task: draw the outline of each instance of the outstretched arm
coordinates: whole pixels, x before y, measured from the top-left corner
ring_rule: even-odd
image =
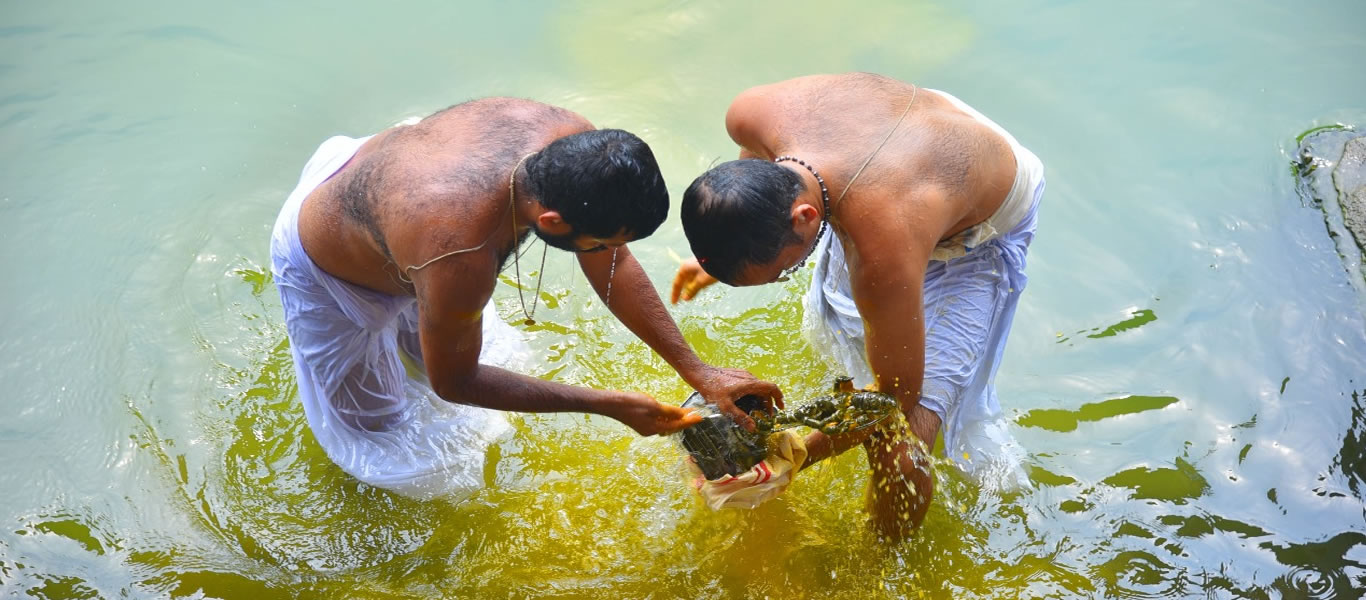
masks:
[[[747,429],[754,429],[753,421],[733,404],[736,399],[751,394],[771,399],[781,407],[782,393],[775,384],[757,379],[745,370],[713,367],[701,361],[686,342],[643,269],[625,245],[604,251],[579,254],[579,260],[585,275],[611,311],[629,329],[663,358],[692,387]]]
[[[419,335],[423,357],[434,392],[449,401],[507,411],[532,412],[581,412],[608,416],[626,424],[641,435],[668,434],[696,423],[701,418],[676,406],[660,403],[642,393],[598,390],[550,382],[479,363],[482,340],[482,319],[498,317],[481,313],[492,292],[497,258],[490,253],[457,258],[434,264],[414,277],[419,309]]]

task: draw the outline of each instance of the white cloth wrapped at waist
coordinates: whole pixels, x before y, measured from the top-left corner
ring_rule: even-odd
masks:
[[[416,301],[413,297],[388,295],[350,284],[323,271],[309,258],[298,237],[298,215],[305,197],[346,164],[367,139],[336,136],[323,143],[306,165],[298,184],[285,203],[275,225],[271,242],[272,275],[280,292],[298,380],[299,397],[310,428],[329,458],[349,474],[368,484],[417,497],[462,497],[482,486],[485,448],[510,427],[501,412],[449,403],[439,398],[427,383],[418,342]],[[519,333],[498,318],[490,301],[482,320],[483,338],[480,363],[512,368],[518,366],[530,352]],[[401,350],[413,367],[406,370]]]
[[[1024,272],[1027,250],[1035,232],[1038,207],[1045,185],[1043,167],[1038,158],[992,121],[951,95],[930,89],[1003,136],[1013,150],[1018,167],[1014,183],[999,209],[989,219],[939,244],[927,268],[924,285],[925,363],[920,403],[940,416],[946,454],[970,473],[984,480],[1003,481],[1008,485],[1028,485],[1021,466],[1022,452],[1004,424],[993,383],[1019,297],[1028,280]],[[816,259],[810,286],[805,299],[804,329],[813,345],[833,367],[854,378],[857,388],[873,383],[873,375],[866,360],[864,323],[854,302],[844,250],[837,235],[825,235],[814,252]]]

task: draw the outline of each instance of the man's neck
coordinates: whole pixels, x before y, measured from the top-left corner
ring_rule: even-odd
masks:
[[[826,215],[828,209],[831,219],[834,219],[833,206],[827,207],[823,198],[821,187],[821,183],[810,170],[793,161],[785,161],[777,164],[796,173],[802,180],[805,190],[797,197],[796,202],[808,204],[814,207],[821,215]],[[816,172],[821,174],[821,178],[825,180],[826,176],[821,170],[819,165],[813,164],[808,161],[807,164],[811,166]],[[789,154],[795,157],[805,159],[798,154]],[[828,194],[828,178],[826,184]]]

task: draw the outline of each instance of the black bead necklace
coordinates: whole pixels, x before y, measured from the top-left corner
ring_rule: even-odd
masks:
[[[774,159],[775,163],[790,161],[795,162],[810,171],[819,184],[823,206],[823,217],[816,238],[801,261],[795,265],[784,270],[776,280],[780,282],[788,281],[793,274],[803,267],[818,245],[821,238],[827,230],[831,214],[831,203],[826,185],[820,174],[810,165],[798,158],[788,155],[783,155]]]
[[[824,216],[815,241],[800,263],[784,271],[776,281],[787,281],[789,277],[804,265],[814,251],[826,229],[830,219],[831,205],[825,183],[821,177],[814,168],[803,161],[790,155],[776,157],[773,162],[793,161],[804,167],[811,172],[820,185],[824,207]],[[842,203],[850,188],[877,154],[884,146],[908,114],[918,94],[919,88],[913,85],[913,92],[910,100],[897,121],[846,184],[837,201]]]

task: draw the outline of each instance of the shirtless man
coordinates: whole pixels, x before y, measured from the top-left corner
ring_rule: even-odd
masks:
[[[1025,255],[1035,228],[1035,212],[1044,187],[1042,163],[1001,128],[952,96],[873,74],[855,73],[804,77],[745,90],[733,101],[726,116],[727,131],[740,148],[740,159],[719,165],[700,176],[685,192],[680,215],[695,258],[684,263],[673,282],[671,300],[691,299],[699,290],[719,280],[735,287],[781,282],[811,258],[816,264],[806,302],[806,324],[816,350],[826,353],[861,386],[871,385],[896,396],[914,439],[882,429],[831,437],[815,431],[807,436],[807,466],[862,442],[873,472],[869,507],[877,530],[897,538],[920,524],[928,509],[935,485],[920,443],[932,447],[943,424],[947,453],[958,459],[962,429],[1000,413],[991,383],[1024,281]]]
[[[411,125],[400,125],[364,139],[333,137],[317,151],[279,216],[272,240],[272,270],[282,298],[303,401],[311,429],[332,460],[366,483],[423,496],[468,489],[479,477],[450,482],[451,475],[476,475],[483,467],[483,449],[505,425],[497,411],[594,413],[618,420],[641,435],[668,434],[695,423],[700,417],[637,392],[587,389],[529,377],[504,369],[523,341],[493,310],[491,299],[501,268],[513,261],[520,287],[531,287],[522,274],[538,267],[532,259],[524,268],[514,253],[531,232],[557,249],[574,252],[587,279],[615,316],[674,368],[686,382],[727,413],[737,414],[732,401],[748,393],[780,400],[779,389],[742,371],[703,364],[686,343],[626,243],[650,235],[667,216],[668,192],[650,148],[636,136],[620,130],[600,130],[574,112],[527,100],[491,97],[454,106]],[[522,306],[528,325],[533,323],[535,296]]]

